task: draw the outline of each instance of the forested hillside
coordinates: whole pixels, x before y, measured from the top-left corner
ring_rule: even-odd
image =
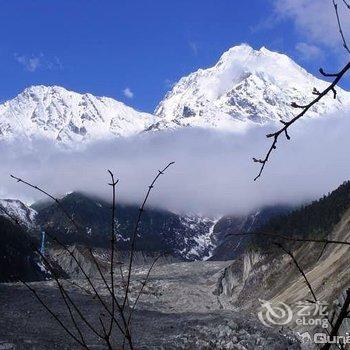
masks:
[[[330,233],[335,225],[338,223],[344,213],[350,206],[350,182],[349,180],[327,195],[325,195],[320,199],[291,212],[291,213],[273,218],[265,225],[261,228],[262,232],[277,233],[288,235],[308,237],[323,237]]]

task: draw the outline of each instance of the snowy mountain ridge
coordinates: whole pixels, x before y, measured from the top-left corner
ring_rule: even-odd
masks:
[[[227,130],[238,130],[245,129],[253,124],[264,124],[281,120],[289,120],[296,114],[296,110],[290,106],[293,101],[303,105],[309,103],[314,97],[312,93],[314,87],[321,91],[327,87],[328,83],[313,76],[286,55],[270,51],[264,47],[259,50],[255,50],[247,45],[243,44],[233,47],[223,54],[216,65],[207,69],[201,69],[181,79],[165,97],[154,113],[162,119],[156,126],[158,129],[175,128],[187,126],[206,127],[212,127]],[[331,94],[318,103],[307,115],[311,116],[322,115],[342,108],[350,103],[350,93],[339,88],[337,98],[334,100]]]
[[[0,199],[0,216],[3,216],[12,220],[16,220],[20,224],[24,226],[29,229],[36,227],[35,221],[37,212],[25,204],[21,201],[16,199]]]
[[[316,78],[298,65],[286,55],[270,51],[264,47],[257,51],[245,44],[234,47],[225,52],[213,67],[199,70],[181,79],[166,95],[156,109],[154,115],[137,111],[114,99],[73,92],[57,86],[33,86],[26,89],[16,97],[0,105],[0,140],[43,138],[63,143],[76,145],[80,143],[116,137],[126,137],[149,131],[168,130],[187,127],[212,128],[228,131],[237,131],[244,130],[251,126],[258,125],[290,119],[296,112],[291,103],[307,104],[313,97],[312,92],[314,87],[321,91],[329,84]],[[312,117],[335,111],[350,105],[350,93],[338,88],[336,100],[330,94],[312,108],[308,115]]]
[[[108,138],[115,136],[128,136],[143,131],[156,121],[156,117],[150,114],[139,112],[111,98],[103,97],[96,97],[90,94],[79,94],[57,86],[33,86],[26,89],[15,98],[0,105],[0,137],[4,139],[10,139],[17,136],[32,138],[33,137],[42,137],[66,143],[94,140]]]

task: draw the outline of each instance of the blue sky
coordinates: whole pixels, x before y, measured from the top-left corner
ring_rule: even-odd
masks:
[[[286,53],[314,74],[321,65],[328,67],[339,67],[344,57],[326,43],[312,31],[312,25],[299,22],[304,9],[294,8],[290,0],[253,0],[247,1],[225,0],[136,0],[49,0],[0,0],[0,31],[1,35],[0,58],[0,101],[12,98],[26,87],[34,84],[60,85],[78,92],[90,92],[97,95],[114,97],[140,110],[153,111],[173,82],[195,70],[213,65],[224,51],[237,44],[245,42],[256,48],[263,46]],[[350,88],[350,82],[345,82],[345,87]]]

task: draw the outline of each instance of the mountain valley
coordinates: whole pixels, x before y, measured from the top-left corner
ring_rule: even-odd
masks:
[[[204,215],[189,211],[178,212],[147,204],[140,212],[140,203],[124,203],[117,198],[113,222],[111,201],[87,191],[75,190],[53,200],[45,197],[33,202],[2,198],[0,204],[0,349],[79,349],[40,307],[25,286],[32,288],[65,318],[71,317],[70,312],[62,311],[59,296],[63,289],[55,287],[55,282],[61,283],[94,325],[103,314],[97,298],[107,299],[110,291],[105,276],[115,282],[117,300],[123,300],[123,292],[126,288],[125,276],[131,280],[129,300],[125,297],[125,308],[133,311],[129,303],[140,300],[134,316],[137,349],[231,349],[235,350],[272,349],[314,349],[313,344],[302,337],[305,332],[311,335],[320,330],[313,325],[301,326],[292,321],[285,328],[282,324],[267,325],[257,319],[263,300],[293,306],[301,301],[327,301],[334,315],[339,315],[339,308],[344,301],[350,281],[348,274],[350,231],[350,182],[344,182],[335,190],[314,201],[304,200],[301,205],[284,201],[261,206],[252,204],[249,209],[218,215]],[[0,104],[0,145],[5,148],[19,142],[30,149],[49,143],[69,154],[72,149],[83,149],[88,143],[92,148],[100,141],[145,137],[158,133],[165,137],[185,129],[206,129],[233,137],[250,129],[276,125],[291,119],[296,114],[291,102],[304,105],[311,100],[314,89],[324,89],[328,84],[310,74],[287,56],[264,48],[257,50],[243,44],[227,50],[213,67],[198,70],[180,79],[159,103],[154,113],[141,112],[111,98],[73,92],[58,86],[30,86],[15,98]],[[309,111],[308,118],[336,114],[350,107],[350,92],[337,88],[336,96],[329,95]],[[90,349],[106,349],[93,334],[88,340]],[[349,330],[350,324],[346,319],[340,330],[343,335]],[[51,158],[49,172],[53,173],[55,159]],[[233,181],[226,185],[236,189],[240,184]],[[134,233],[136,238],[134,248],[129,248]],[[130,251],[134,260],[129,271]],[[63,171],[58,173],[59,180],[66,175]],[[115,252],[110,246],[115,237]],[[223,201],[234,200],[229,194]],[[262,197],[266,193],[255,187]],[[138,216],[141,222],[135,231]],[[117,342],[124,341],[117,335]],[[208,171],[217,171],[208,166]],[[82,172],[79,176],[90,176]],[[207,187],[197,191],[208,191]],[[30,159],[36,167],[36,160]]]

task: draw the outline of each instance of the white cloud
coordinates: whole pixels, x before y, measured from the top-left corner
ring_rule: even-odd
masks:
[[[302,59],[307,61],[312,60],[321,59],[325,56],[324,55],[323,51],[317,46],[303,42],[300,42],[296,44],[295,48],[301,58]]]
[[[63,69],[63,65],[60,59],[56,56],[55,56],[51,59],[53,60],[48,60],[45,62],[46,64],[47,69],[50,70],[57,69],[61,70]]]
[[[281,203],[300,203],[305,200],[317,198],[337,187],[345,180],[349,180],[350,168],[350,158],[348,154],[350,143],[348,132],[350,128],[350,119],[338,112],[336,116],[302,120],[290,130],[292,139],[288,141],[281,139],[268,164],[262,177],[257,182],[252,181],[258,171],[258,165],[252,162],[252,157],[262,157],[271,143],[264,135],[272,128],[257,127],[244,134],[236,134],[194,129],[181,130],[168,133],[156,133],[144,134],[130,138],[107,140],[91,144],[80,150],[58,149],[48,142],[37,141],[30,147],[24,142],[13,142],[10,146],[0,142],[0,150],[2,161],[0,170],[1,196],[25,199],[41,199],[40,194],[15,182],[8,175],[12,173],[29,180],[58,195],[75,190],[79,190],[110,198],[109,188],[105,185],[109,178],[105,169],[112,169],[120,180],[118,187],[118,198],[123,202],[140,203],[152,178],[163,165],[170,161],[176,161],[175,165],[160,179],[152,193],[149,205],[165,207],[171,210],[214,214],[241,213],[263,205]]]
[[[124,96],[130,99],[132,99],[134,97],[134,93],[132,91],[129,87],[126,87],[123,91]]]
[[[279,15],[280,19],[291,19],[294,23],[298,31],[306,38],[315,42],[323,44],[329,47],[341,47],[342,43],[337,24],[336,17],[332,1],[328,0],[273,0],[276,13]],[[346,36],[350,39],[350,12],[344,5],[343,1],[338,1],[338,5],[343,29]]]
[[[38,70],[39,69],[46,70],[63,69],[63,66],[60,60],[57,56],[55,56],[51,58],[46,57],[42,52],[38,55],[24,55],[26,54],[21,55],[15,52],[14,56],[15,60],[24,67],[24,69],[30,72],[34,72]]]
[[[193,41],[189,41],[189,43],[188,44],[191,50],[196,57],[198,54],[198,49],[199,51],[198,45],[197,43]]]
[[[15,54],[15,60],[23,66],[26,70],[30,72],[34,72],[38,69],[41,64],[41,57],[39,56],[33,56],[21,55]]]

